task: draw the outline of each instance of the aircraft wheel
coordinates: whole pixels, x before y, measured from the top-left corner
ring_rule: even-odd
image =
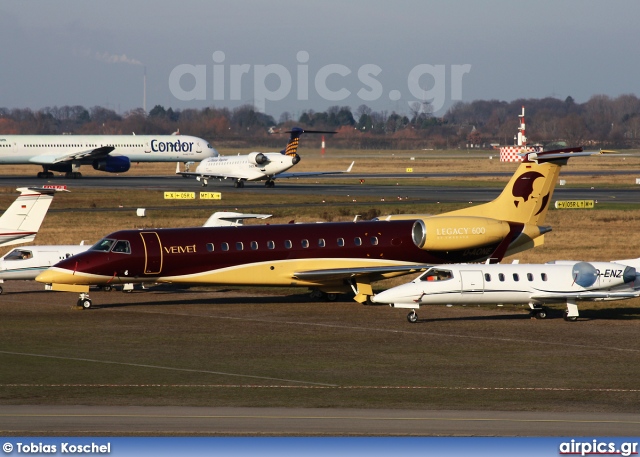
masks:
[[[3,292],[3,288],[4,287],[0,286],[0,296]]]
[[[568,316],[568,311],[565,311],[564,316],[564,320],[569,322],[573,322],[577,321],[578,317],[579,316]]]
[[[102,287],[102,290],[106,292],[112,291],[113,289],[114,288],[110,285],[106,285]]]
[[[535,315],[536,319],[545,319],[547,316],[547,310],[543,308],[543,309],[538,310]]]
[[[335,302],[338,299],[339,295],[340,294],[334,293],[327,293],[326,295],[326,299],[331,302]]]
[[[310,298],[313,300],[319,300],[323,298],[324,297],[324,293],[321,291],[317,289],[313,289],[310,293]]]
[[[92,305],[92,303],[90,299],[86,298],[84,299],[80,299],[79,302],[83,309],[90,309]]]
[[[407,316],[407,318],[408,322],[412,323],[416,323],[418,319],[418,316],[416,312],[415,311],[411,311]]]
[[[45,177],[45,173],[43,172],[38,172],[37,174],[37,178],[40,179],[46,178]]]

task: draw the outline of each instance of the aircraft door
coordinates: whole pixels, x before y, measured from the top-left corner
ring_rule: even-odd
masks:
[[[159,274],[162,270],[163,260],[162,245],[159,237],[156,232],[141,232],[140,235],[141,235],[145,252],[145,261],[144,274]]]
[[[484,280],[483,276],[482,271],[478,270],[460,270],[461,280],[461,292],[464,294],[482,294],[484,291]]]

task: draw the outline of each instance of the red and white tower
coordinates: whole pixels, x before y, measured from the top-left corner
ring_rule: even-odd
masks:
[[[542,149],[536,146],[532,147],[527,146],[527,139],[525,129],[525,109],[523,105],[522,110],[522,114],[518,116],[520,121],[517,137],[515,137],[516,143],[514,146],[508,146],[500,147],[500,160],[504,162],[519,162],[525,158],[519,155],[520,153],[527,152],[540,152]]]

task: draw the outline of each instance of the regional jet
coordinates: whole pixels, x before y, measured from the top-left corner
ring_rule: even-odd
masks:
[[[21,164],[40,165],[44,171],[37,173],[38,178],[53,178],[53,171],[64,172],[67,178],[79,178],[83,175],[78,171],[81,165],[91,165],[93,169],[110,173],[122,173],[128,171],[132,162],[199,162],[207,158],[218,155],[217,151],[206,141],[197,137],[181,135],[133,135],[0,135],[0,164]]]
[[[414,323],[418,320],[416,309],[426,304],[528,304],[532,315],[541,320],[547,316],[545,304],[566,303],[565,320],[576,321],[579,315],[577,301],[600,301],[630,299],[640,296],[640,275],[631,264],[639,262],[640,258],[629,261],[601,262],[579,262],[565,261],[542,264],[471,264],[440,265],[430,268],[413,281],[384,291],[372,297],[371,302],[388,304],[392,307],[412,309],[407,316],[408,321]]]
[[[395,215],[372,221],[227,227],[124,230],[109,234],[87,251],[62,261],[38,276],[36,280],[49,284],[51,289],[81,293],[77,303],[86,308],[92,306],[88,295],[89,285],[150,282],[207,285],[303,286],[331,298],[334,294],[353,290],[356,302],[365,303],[373,296],[371,281],[423,271],[430,266],[446,263],[500,261],[503,257],[542,244],[549,227],[543,225],[560,168],[571,157],[593,155],[600,152],[583,152],[580,147],[527,155],[501,194],[491,202],[438,215]]]
[[[91,245],[81,243],[77,245],[45,245],[23,246],[12,250],[0,258],[0,284],[3,284],[5,280],[34,280],[39,274],[62,260],[89,249]],[[202,227],[239,226],[243,225],[245,220],[252,219],[266,219],[272,216],[268,214],[252,214],[222,211],[213,213]],[[0,285],[0,294],[4,292]],[[134,288],[125,287],[126,291]],[[109,290],[110,286],[102,288]]]
[[[0,246],[6,246],[30,242],[34,240],[52,201],[54,192],[61,190],[66,190],[66,186],[51,186],[47,188],[20,188],[16,189],[21,193],[17,198],[0,217]]]
[[[289,141],[284,149],[280,152],[252,152],[247,155],[229,156],[220,156],[212,157],[202,161],[197,167],[195,172],[180,172],[178,163],[176,173],[186,177],[195,177],[206,188],[210,179],[233,179],[235,187],[244,187],[245,181],[265,181],[265,187],[275,187],[275,178],[283,178],[306,177],[347,173],[351,172],[354,162],[345,171],[332,171],[284,173],[300,161],[300,157],[297,153],[299,138],[303,133],[315,133],[332,134],[337,132],[305,130],[295,127],[286,133],[291,133]]]

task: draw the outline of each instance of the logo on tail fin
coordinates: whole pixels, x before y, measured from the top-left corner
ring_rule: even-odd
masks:
[[[288,156],[294,156],[297,154],[297,150],[299,142],[299,137],[294,137],[296,138],[291,138],[291,139],[288,143],[285,150],[284,149],[284,154]]]
[[[534,171],[530,171],[523,174],[517,178],[512,188],[512,196],[517,197],[523,198],[524,202],[527,202],[532,195],[534,191],[533,187],[534,183],[537,178],[546,177],[542,174]],[[517,207],[520,201],[516,200],[515,199],[514,204]]]

